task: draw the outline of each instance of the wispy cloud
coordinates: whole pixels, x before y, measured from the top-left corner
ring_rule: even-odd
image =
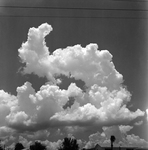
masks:
[[[134,125],[139,126],[143,124],[143,123],[142,119],[141,121],[135,122]]]

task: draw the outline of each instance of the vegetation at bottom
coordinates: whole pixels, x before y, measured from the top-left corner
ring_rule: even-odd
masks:
[[[70,137],[65,137],[62,142],[61,145],[56,149],[59,150],[77,150],[81,149],[79,147],[79,145],[76,139],[71,137],[69,138]],[[31,144],[29,148],[25,148],[22,143],[19,142],[15,144],[14,148],[12,149],[15,150],[21,150],[25,149],[30,150],[47,150],[47,146],[40,142],[41,141],[36,141],[32,144]],[[111,145],[111,150],[113,150],[113,144],[115,140],[115,137],[113,135],[110,137]],[[11,149],[7,148],[1,144],[0,145],[0,150],[9,150]],[[83,149],[85,149],[84,147]]]

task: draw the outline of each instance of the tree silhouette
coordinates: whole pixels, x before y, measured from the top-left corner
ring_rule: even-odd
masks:
[[[4,150],[5,149],[2,143],[2,140],[0,138],[0,150]]]
[[[46,150],[46,146],[39,142],[40,141],[34,141],[36,142],[32,145],[30,145],[30,150]]]
[[[0,146],[0,150],[4,150],[2,146]]]
[[[72,138],[66,138],[68,137],[64,138],[64,142],[63,140],[61,147],[57,150],[78,150],[79,148],[79,146],[76,139]]]
[[[111,150],[113,150],[113,144],[116,139],[114,135],[111,135],[110,139],[111,143]]]
[[[24,149],[24,148],[23,144],[18,142],[18,143],[15,144],[15,146],[14,150],[20,150]]]
[[[3,146],[1,144],[0,146],[0,150],[4,150]]]

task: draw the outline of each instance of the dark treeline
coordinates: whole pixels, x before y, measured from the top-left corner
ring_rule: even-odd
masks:
[[[61,144],[57,149],[58,150],[79,150],[79,146],[76,139],[74,138],[68,138],[66,137]],[[39,141],[35,141],[33,145],[32,143],[29,148],[25,148],[22,143],[19,142],[15,144],[15,146],[13,150],[21,150],[25,149],[32,150],[47,150],[47,146],[42,143]],[[0,146],[0,150],[6,150],[6,149],[8,150],[9,148],[5,148],[5,146],[1,145]]]
[[[65,137],[62,142],[57,149],[58,150],[79,150],[80,148],[78,143],[76,139],[74,138],[69,137]],[[14,148],[12,149],[15,150],[21,150],[25,149],[30,150],[47,150],[47,146],[43,144],[43,143],[39,141],[35,141],[34,143],[29,146],[29,148],[25,148],[22,143],[19,142],[15,144]],[[116,138],[114,138],[116,137],[112,135],[110,138],[111,144],[111,150],[113,150],[113,144]],[[9,150],[9,148],[5,148],[5,146],[0,145],[0,150],[7,150],[5,149]],[[86,150],[84,147],[82,150]]]

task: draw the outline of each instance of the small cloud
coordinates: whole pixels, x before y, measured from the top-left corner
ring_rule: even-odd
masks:
[[[27,139],[22,136],[19,136],[18,139],[19,142],[22,143],[25,148],[29,148],[30,144],[31,146],[32,141],[28,141]]]
[[[50,142],[52,141],[44,140],[46,141],[41,141],[41,143],[46,145],[47,146],[47,150],[57,150],[60,146],[62,142],[62,140],[59,140],[55,142]]]
[[[129,146],[139,147],[143,148],[146,147],[144,148],[148,147],[148,142],[143,139],[140,138],[140,137],[133,134],[129,135],[127,135],[126,139],[128,143]]]
[[[139,126],[143,124],[143,123],[142,119],[141,121],[135,122],[134,125]]]
[[[120,125],[119,128],[121,132],[122,133],[126,134],[128,132],[132,129],[133,129],[133,126],[125,125]]]
[[[148,109],[146,109],[146,118],[148,122]]]
[[[6,126],[2,126],[1,128],[0,126],[0,135],[1,139],[3,137],[9,137],[10,136],[11,138],[11,134],[12,136],[15,131],[12,129]]]
[[[108,127],[103,127],[103,132],[104,130],[105,136],[108,138],[106,139],[110,139],[111,135],[114,135],[116,138],[116,142],[122,141],[124,137],[124,136],[121,131],[120,128],[122,127],[116,126],[110,126]]]

